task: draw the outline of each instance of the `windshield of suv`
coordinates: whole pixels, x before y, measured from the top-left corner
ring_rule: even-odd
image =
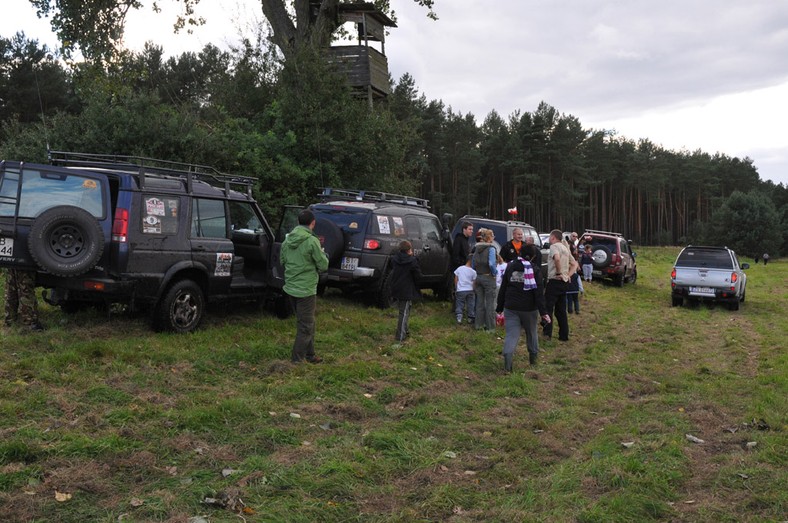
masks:
[[[75,206],[85,210],[97,218],[103,218],[104,212],[104,192],[102,188],[102,180],[76,175],[45,172],[36,170],[24,169],[22,173],[22,186],[19,205],[18,217],[34,218],[46,210],[55,206],[68,205]],[[4,173],[0,189],[0,216],[15,216],[15,203],[19,180],[10,170]]]
[[[676,266],[698,268],[708,268],[733,269],[733,265],[731,257],[727,250],[693,249],[684,249],[676,261]]]

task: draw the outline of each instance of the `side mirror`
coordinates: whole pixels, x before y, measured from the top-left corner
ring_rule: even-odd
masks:
[[[453,221],[453,215],[450,213],[444,213],[442,216],[442,223],[444,227],[448,229],[449,228],[449,224]]]
[[[743,263],[741,266],[742,269],[748,269],[750,268],[750,264],[748,263]]]
[[[636,252],[633,251],[632,253],[632,257],[635,258],[637,256]]]

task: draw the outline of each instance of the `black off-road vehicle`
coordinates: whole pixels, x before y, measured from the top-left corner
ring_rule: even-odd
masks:
[[[89,305],[107,306],[121,302],[130,310],[151,310],[154,329],[182,332],[193,331],[201,322],[207,301],[270,301],[287,310],[280,291],[284,282],[273,233],[252,196],[253,178],[224,175],[209,167],[135,157],[53,152],[50,165],[8,161],[0,162],[0,266],[35,270],[37,285],[45,288],[44,299],[70,313]]]
[[[450,272],[451,256],[447,225],[450,215],[446,216],[443,223],[429,211],[428,200],[383,192],[325,188],[318,196],[320,201],[309,206],[316,216],[315,231],[329,258],[329,268],[319,288],[336,287],[347,293],[358,291],[365,293],[373,303],[381,307],[388,307],[391,303],[390,273],[388,264],[391,254],[395,252],[402,240],[409,240],[413,246],[414,255],[418,258],[423,275],[420,287],[432,289],[442,300],[450,297],[453,286],[453,276]],[[294,227],[299,208],[286,208],[276,240],[283,241],[284,235]]]

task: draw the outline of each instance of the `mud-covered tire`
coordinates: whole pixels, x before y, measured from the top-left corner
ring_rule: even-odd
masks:
[[[632,272],[629,279],[629,282],[634,285],[636,283],[637,279],[637,272],[636,270]]]
[[[444,301],[453,301],[454,289],[454,277],[453,273],[449,273],[443,283],[439,284],[432,289],[437,299]]]
[[[104,251],[104,235],[98,220],[85,210],[74,206],[57,206],[43,212],[33,222],[28,240],[28,248],[32,258],[41,269],[56,276],[66,277],[84,274],[96,266]]]
[[[173,283],[167,290],[156,309],[154,320],[154,328],[159,331],[168,331],[180,333],[191,332],[198,328],[205,311],[205,301],[203,292],[199,285],[191,280],[185,279]]]
[[[391,284],[391,279],[392,271],[387,271],[381,279],[373,294],[373,303],[378,307],[382,309],[387,309],[391,307],[393,303]]]
[[[289,296],[285,294],[282,294],[275,297],[273,305],[275,314],[280,319],[286,319],[293,315],[294,312],[291,300]]]

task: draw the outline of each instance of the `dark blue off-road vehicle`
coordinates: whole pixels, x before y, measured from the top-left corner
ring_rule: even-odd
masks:
[[[219,301],[267,301],[287,310],[281,292],[283,277],[273,233],[252,195],[253,178],[224,175],[209,167],[135,157],[52,152],[50,165],[8,161],[0,161],[0,266],[35,270],[37,285],[45,288],[44,299],[70,313],[89,305],[125,304],[129,310],[149,310],[155,329],[188,332],[198,327],[207,303]]]

